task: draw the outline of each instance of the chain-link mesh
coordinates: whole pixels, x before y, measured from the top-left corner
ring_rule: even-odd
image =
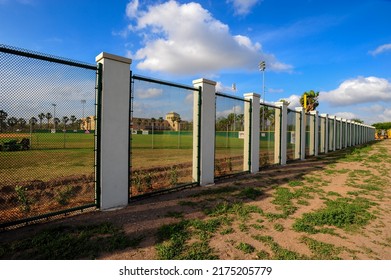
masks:
[[[215,143],[215,177],[221,177],[249,170],[244,170],[244,151],[245,109],[245,102],[250,102],[246,100],[238,98],[234,98],[224,94],[216,93],[216,120]]]
[[[28,220],[51,213],[64,211],[94,203],[94,148],[95,112],[95,92],[96,66],[83,64],[76,62],[0,45],[0,224],[15,223],[19,220]]]
[[[300,135],[297,131],[298,119],[300,117],[300,113],[295,111],[289,110],[288,108],[287,119],[287,160],[291,160],[298,159],[299,157],[299,147],[296,143],[300,143]]]
[[[328,134],[329,138],[328,145],[329,143],[328,151],[333,151],[334,145],[334,119],[329,119],[328,122]]]
[[[279,115],[280,113],[280,109],[276,107],[261,104],[260,109],[260,147],[259,164],[260,168],[263,167],[274,164],[275,150],[275,126],[276,114]]]
[[[192,184],[196,179],[192,177],[193,157],[193,115],[194,93],[196,89],[189,87],[151,79],[133,75],[132,79],[131,128],[131,162],[130,197],[132,197]]]

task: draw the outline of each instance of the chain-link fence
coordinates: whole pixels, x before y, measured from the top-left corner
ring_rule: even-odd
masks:
[[[328,151],[333,151],[335,143],[334,142],[334,123],[335,125],[334,119],[329,119],[328,122],[328,137],[329,135],[328,144]]]
[[[245,109],[245,103],[250,101],[239,98],[220,93],[216,93],[216,119],[215,142],[215,177],[222,177],[249,170],[244,170],[244,151]]]
[[[260,109],[260,147],[259,164],[260,168],[270,165],[274,164],[275,158],[275,131],[276,123],[275,125],[276,115],[280,115],[281,108],[268,105],[261,104]]]
[[[289,109],[288,108],[287,119],[287,160],[292,160],[300,158],[300,147],[301,146],[296,143],[300,143],[300,134],[297,129],[300,124],[299,120],[298,122],[298,117],[300,121],[300,112],[293,111]]]
[[[130,184],[130,197],[133,197],[196,183],[196,178],[192,178],[193,158],[193,115],[194,93],[196,89],[186,86],[133,75],[132,76],[131,105],[131,122],[130,133],[131,137]]]
[[[318,153],[325,153],[326,151],[325,147],[326,139],[326,135],[325,131],[326,125],[326,118],[324,117],[319,117],[318,126]]]
[[[95,205],[95,151],[94,138],[97,120],[95,110],[96,82],[97,66],[90,65],[0,45],[0,207],[0,224],[4,226],[32,220],[36,218],[83,208]]]

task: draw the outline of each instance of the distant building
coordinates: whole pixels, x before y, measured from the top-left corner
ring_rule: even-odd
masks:
[[[95,116],[89,116],[85,118],[81,118],[80,127],[81,130],[95,130],[96,125]]]
[[[151,131],[152,130],[164,131],[169,131],[188,130],[190,126],[189,125],[190,123],[186,121],[182,121],[179,114],[175,112],[170,112],[166,114],[165,119],[162,117],[156,119],[154,118],[141,118],[133,117],[131,127],[133,131],[147,130]]]

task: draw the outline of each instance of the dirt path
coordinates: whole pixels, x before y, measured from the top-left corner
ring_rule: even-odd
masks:
[[[391,259],[391,140],[386,140],[363,147],[336,152],[303,161],[292,162],[285,166],[270,167],[256,174],[227,179],[212,186],[195,188],[149,198],[133,203],[126,208],[116,211],[88,213],[40,225],[24,227],[14,231],[0,233],[1,239],[5,242],[10,242],[33,234],[43,229],[57,225],[76,225],[109,222],[122,228],[127,236],[141,240],[136,246],[98,255],[99,259],[300,259]]]

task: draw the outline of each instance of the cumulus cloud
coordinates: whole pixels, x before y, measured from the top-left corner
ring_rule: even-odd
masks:
[[[361,117],[356,114],[352,112],[338,112],[331,115],[335,115],[337,117],[350,120],[353,119],[361,119],[359,118]]]
[[[287,98],[282,98],[286,101],[290,103],[288,107],[288,108],[293,109],[297,107],[301,107],[300,100],[300,96],[298,95],[294,95],[294,94],[292,95]]]
[[[318,99],[322,102],[327,102],[335,106],[345,106],[349,105],[366,103],[370,102],[387,101],[391,101],[391,83],[386,79],[375,77],[358,77],[358,78],[346,80],[336,89],[328,92],[321,92]]]
[[[142,99],[146,99],[155,98],[160,96],[163,94],[163,90],[158,88],[151,88],[145,89],[145,90],[141,88],[142,89],[138,89],[136,93],[137,96]]]
[[[131,54],[134,59],[140,61],[136,67],[142,70],[168,72],[174,74],[190,75],[197,74],[209,74],[221,70],[239,69],[256,70],[258,61],[265,60],[270,71],[291,71],[293,67],[277,60],[274,55],[263,52],[260,44],[243,35],[232,35],[227,25],[216,19],[198,3],[180,4],[173,0],[160,4],[151,5],[145,10],[141,10],[137,0],[133,0],[128,4],[127,14],[135,23],[128,28],[132,31],[138,33],[143,39],[141,48]]]
[[[378,47],[374,50],[373,51],[369,51],[370,54],[374,56],[375,56],[382,53],[389,51],[391,51],[391,44],[385,44],[383,45],[382,45]]]
[[[252,7],[256,5],[258,2],[262,2],[258,0],[227,0],[227,3],[232,3],[235,10],[235,14],[238,15],[242,15],[240,16],[246,15],[249,13],[250,13]]]

